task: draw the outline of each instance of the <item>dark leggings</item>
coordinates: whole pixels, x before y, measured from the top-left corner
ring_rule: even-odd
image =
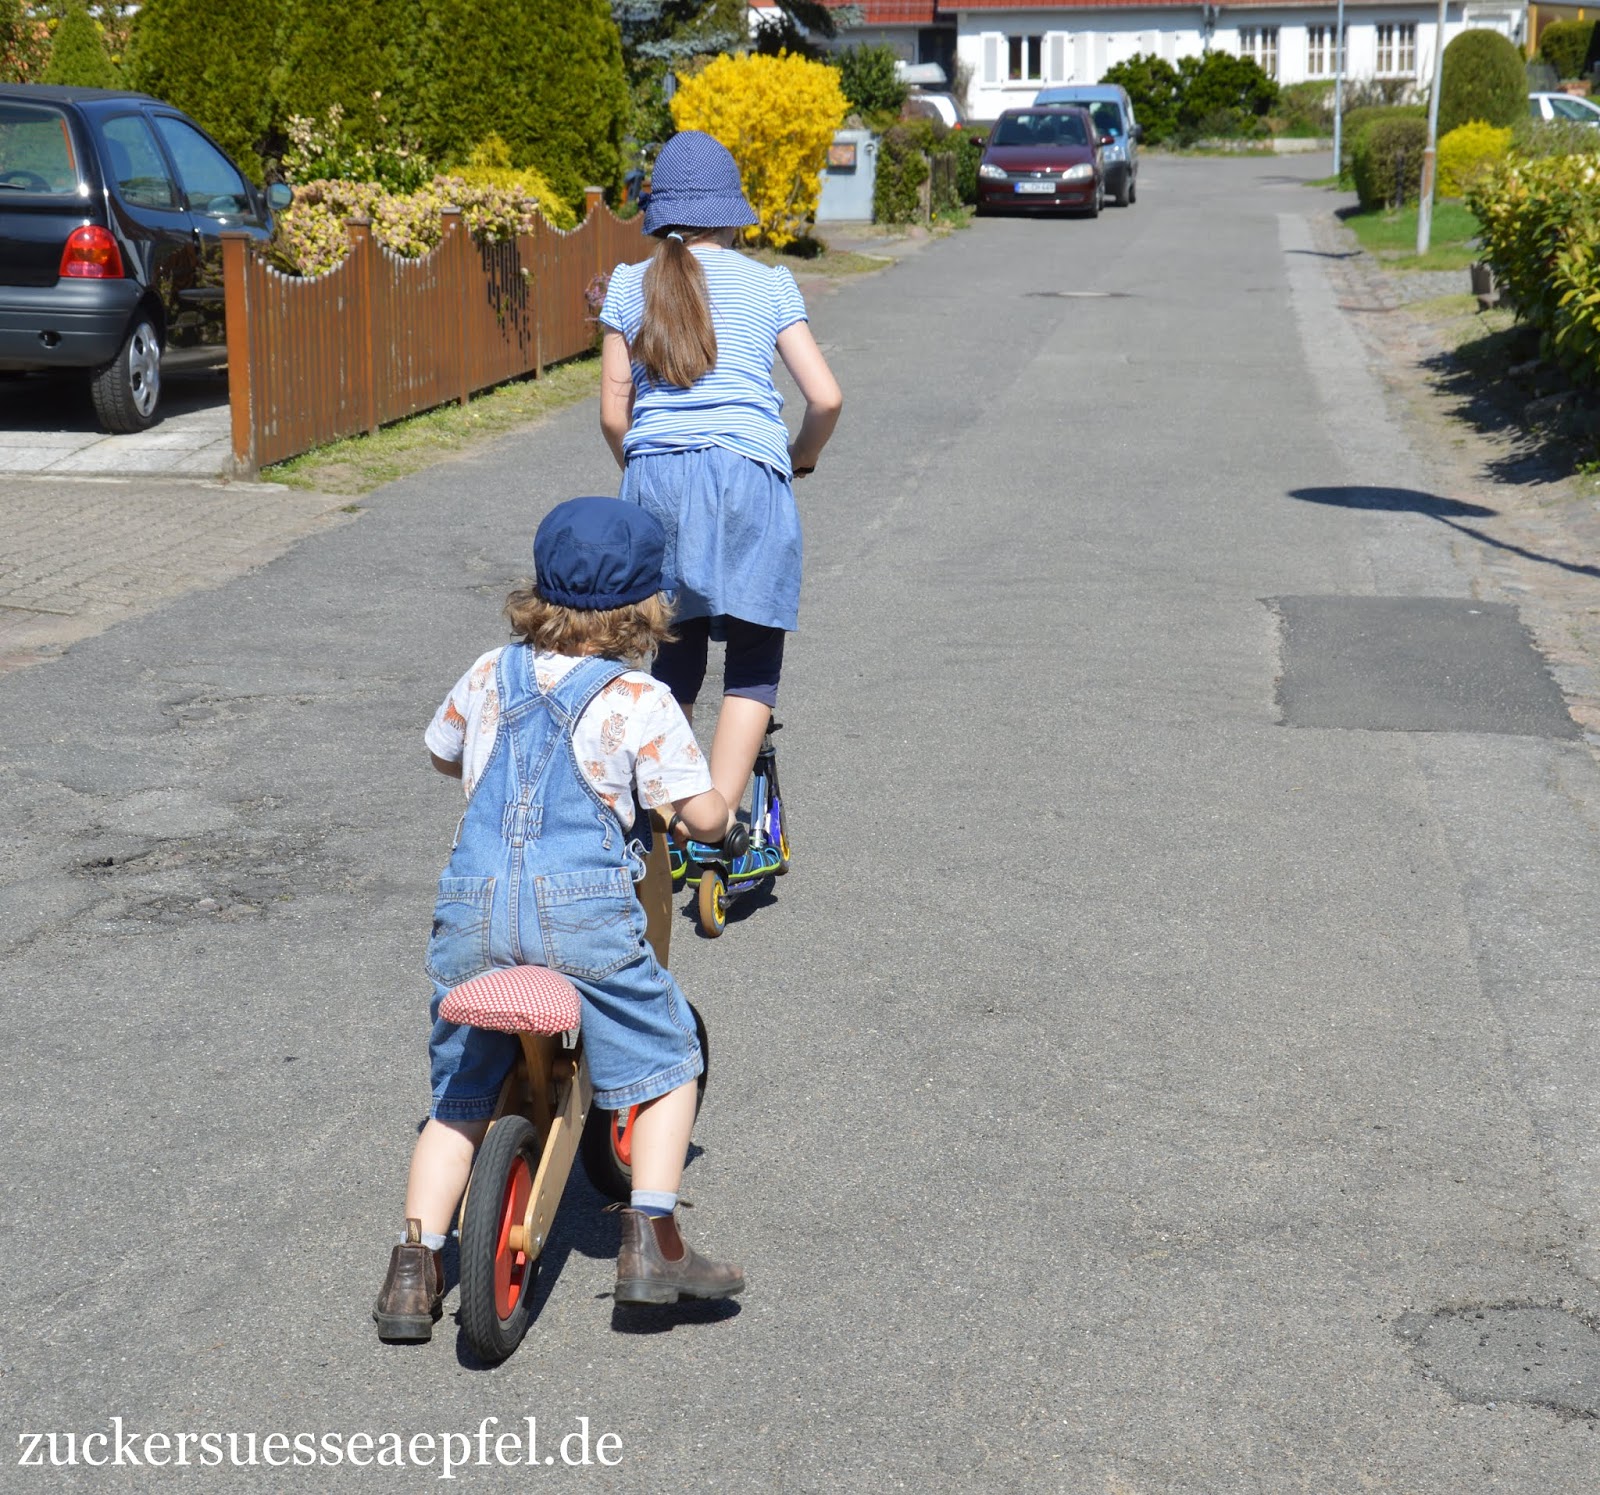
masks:
[[[726,639],[723,694],[758,700],[770,709],[775,708],[785,641],[785,631],[725,616],[715,620]],[[651,673],[667,685],[680,705],[689,706],[695,703],[707,672],[707,658],[713,618],[701,617],[674,622],[675,642],[662,645],[655,658]]]

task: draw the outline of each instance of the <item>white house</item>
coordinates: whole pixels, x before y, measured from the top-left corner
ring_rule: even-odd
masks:
[[[1154,54],[1169,61],[1215,49],[1251,58],[1281,84],[1334,78],[1337,62],[1335,39],[1337,8],[1331,0],[1261,0],[1235,5],[1176,0],[1143,0],[1125,5],[1093,0],[857,0],[862,24],[842,30],[836,45],[884,42],[909,62],[939,62],[951,75],[958,60],[970,74],[967,96],[972,117],[991,120],[1003,110],[1030,102],[1036,89],[1053,83],[1097,83],[1109,67],[1138,54]],[[1345,0],[1346,78],[1389,79],[1424,85],[1432,78],[1438,6],[1425,0]],[[1464,29],[1493,29],[1524,46],[1528,23],[1527,0],[1448,0],[1445,43]]]

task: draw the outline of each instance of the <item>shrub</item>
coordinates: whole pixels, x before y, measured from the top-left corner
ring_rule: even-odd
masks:
[[[1596,23],[1592,21],[1555,21],[1545,27],[1539,37],[1539,56],[1554,68],[1559,79],[1575,79],[1583,77]]]
[[[1195,128],[1207,118],[1218,121],[1232,115],[1241,130],[1248,129],[1247,118],[1264,116],[1277,101],[1278,87],[1254,61],[1214,50],[1201,58],[1184,57],[1177,68],[1182,92],[1176,119],[1179,125]]]
[[[525,194],[512,188],[472,184],[458,176],[440,175],[415,193],[390,193],[375,184],[332,180],[308,182],[297,187],[293,204],[277,216],[270,254],[275,264],[287,273],[306,276],[320,275],[338,266],[350,248],[346,226],[352,217],[365,216],[371,221],[373,235],[390,251],[407,258],[421,257],[437,246],[443,235],[442,209],[452,204],[462,209],[463,225],[481,242],[500,242],[531,231],[538,209]]]
[[[909,223],[921,217],[921,188],[931,175],[931,167],[918,139],[917,122],[911,121],[890,128],[879,140],[873,201],[874,217],[877,222],[889,224]]]
[[[36,7],[21,0],[0,0],[0,83],[35,83],[41,81],[49,60],[49,34],[46,22],[36,13]]]
[[[1441,197],[1461,197],[1482,172],[1504,160],[1509,153],[1513,130],[1509,128],[1499,128],[1475,121],[1459,127],[1439,139],[1436,159],[1438,191]]]
[[[1528,113],[1524,60],[1516,46],[1498,32],[1478,29],[1461,32],[1445,47],[1437,129],[1443,134],[1475,119],[1494,125],[1509,126]]]
[[[909,87],[898,76],[896,55],[892,47],[885,44],[852,46],[839,53],[836,58],[842,91],[852,108],[866,117],[883,116],[892,119],[896,117],[909,94]]]
[[[509,148],[496,136],[490,136],[471,151],[467,165],[455,169],[451,174],[452,179],[463,181],[471,188],[491,188],[506,191],[521,200],[534,202],[548,222],[557,228],[570,229],[577,225],[579,217],[536,168],[515,168],[510,165]]]
[[[1420,105],[1374,105],[1346,111],[1343,116],[1341,131],[1341,178],[1352,176],[1355,148],[1364,133],[1375,124],[1392,119],[1416,119],[1426,122],[1427,110]]]
[[[1353,173],[1357,195],[1363,208],[1371,210],[1418,199],[1423,158],[1427,144],[1428,130],[1426,120],[1402,117],[1375,122],[1363,131],[1353,153]]]
[[[1151,145],[1159,144],[1171,137],[1176,128],[1181,91],[1178,71],[1172,64],[1154,54],[1139,54],[1108,69],[1100,81],[1106,84],[1120,84],[1128,93],[1133,106],[1135,118],[1144,130],[1144,143]]]
[[[1320,82],[1307,82],[1280,87],[1278,101],[1274,112],[1282,134],[1293,136],[1316,137],[1331,135],[1333,122],[1333,91],[1330,85]]]
[[[1600,131],[1579,121],[1523,118],[1512,127],[1511,153],[1529,160],[1552,156],[1591,154],[1600,151]]]
[[[629,107],[618,29],[604,0],[542,0],[532,9],[521,0],[427,0],[418,54],[413,63],[415,114],[408,113],[425,155],[449,167],[465,162],[476,144],[493,132],[506,143],[513,167],[536,167],[569,205],[580,206],[586,184],[617,189],[622,175],[622,134]]]
[[[70,0],[53,35],[49,62],[42,81],[51,84],[113,89],[121,86],[118,73],[106,49],[99,25],[90,14],[83,0]]]
[[[292,116],[321,120],[337,105],[351,144],[371,150],[383,145],[391,121],[403,132],[414,124],[406,117],[409,91],[404,85],[406,60],[417,44],[422,19],[416,0],[296,0],[274,0],[280,16],[279,46],[271,77],[275,122],[282,125]]]
[[[1517,308],[1517,315],[1540,330],[1545,347],[1580,380],[1600,383],[1600,163],[1580,154],[1529,161],[1512,160],[1480,176],[1467,200],[1482,229],[1483,255]]]
[[[738,162],[745,193],[760,221],[751,233],[779,249],[800,235],[815,214],[827,150],[848,109],[836,68],[795,56],[747,54],[741,57],[721,56],[679,86],[671,105],[677,128],[702,130],[722,142]]]
[[[135,16],[128,68],[130,85],[176,106],[194,117],[250,174],[251,163],[269,152],[272,129],[270,92],[261,60],[273,56],[277,43],[277,7],[259,0],[144,0]]]
[[[387,121],[378,115],[377,143],[371,145],[344,119],[342,106],[335,102],[320,120],[291,115],[284,126],[289,140],[280,164],[287,179],[292,183],[333,180],[377,184],[393,192],[415,191],[430,179],[434,170],[413,139],[386,129]]]

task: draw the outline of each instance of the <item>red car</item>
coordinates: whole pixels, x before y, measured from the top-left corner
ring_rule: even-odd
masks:
[[[1103,206],[1104,176],[1100,153],[1101,138],[1087,108],[1077,105],[1027,107],[1004,111],[992,127],[978,173],[978,212],[1025,209],[1069,210],[1094,218]]]

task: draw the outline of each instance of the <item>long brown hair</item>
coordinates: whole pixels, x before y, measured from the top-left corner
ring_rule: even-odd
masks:
[[[686,242],[710,237],[717,230],[669,229],[664,233],[643,276],[643,310],[641,328],[630,350],[655,383],[687,388],[716,366],[718,349],[704,270]]]

